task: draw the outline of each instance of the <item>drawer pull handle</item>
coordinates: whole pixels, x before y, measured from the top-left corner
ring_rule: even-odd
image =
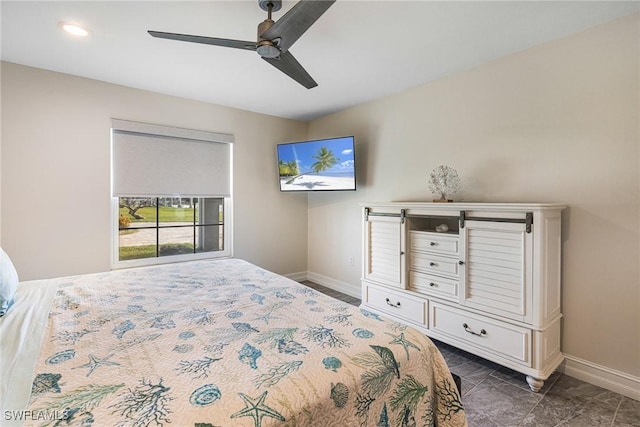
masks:
[[[431,262],[428,264],[432,267],[436,267],[437,265],[438,264],[434,262]]]
[[[464,261],[460,260],[458,262],[459,265],[464,265]]]
[[[388,298],[386,298],[386,303],[390,306],[396,308],[400,308],[401,303],[399,301],[395,304],[391,303],[390,299]]]
[[[434,287],[437,285],[435,284],[437,283],[431,282],[430,281],[429,286]]]
[[[430,244],[430,246],[435,246],[438,244],[435,242],[431,241]]]
[[[470,329],[466,323],[465,323],[462,325],[465,331],[473,335],[479,336],[483,336],[487,334],[486,330],[485,329],[481,329],[480,333],[474,331]]]

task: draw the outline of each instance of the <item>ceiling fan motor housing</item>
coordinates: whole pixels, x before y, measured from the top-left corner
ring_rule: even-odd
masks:
[[[280,50],[274,45],[273,41],[261,38],[261,34],[268,30],[274,23],[274,21],[270,19],[266,19],[258,25],[258,41],[258,45],[256,50],[259,55],[264,58],[277,58],[280,54]]]

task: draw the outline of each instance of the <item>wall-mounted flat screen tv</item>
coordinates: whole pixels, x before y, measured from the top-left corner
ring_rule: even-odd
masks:
[[[355,145],[353,136],[345,136],[327,139],[278,144],[277,151],[280,190],[284,192],[295,191],[319,191],[356,190],[355,155]]]

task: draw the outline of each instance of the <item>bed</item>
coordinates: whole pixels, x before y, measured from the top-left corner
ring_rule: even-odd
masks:
[[[429,339],[415,330],[339,301],[300,284],[239,259],[198,261],[20,283],[13,307],[0,320],[2,347],[2,425],[189,426],[201,427],[226,426],[467,426],[458,390],[441,354]]]

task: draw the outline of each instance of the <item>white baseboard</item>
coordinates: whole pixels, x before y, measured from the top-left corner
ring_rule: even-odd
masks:
[[[565,360],[561,365],[558,370],[567,375],[604,388],[636,400],[640,400],[640,377],[631,375],[569,355],[565,354]]]
[[[300,272],[294,273],[284,274],[284,276],[295,281],[300,282],[305,280],[309,280],[307,278],[307,273],[306,271],[304,272]]]
[[[336,280],[320,274],[311,272],[307,272],[307,276],[306,279],[318,284],[326,287],[343,293],[356,298],[361,299],[361,288],[359,284],[352,284]]]

